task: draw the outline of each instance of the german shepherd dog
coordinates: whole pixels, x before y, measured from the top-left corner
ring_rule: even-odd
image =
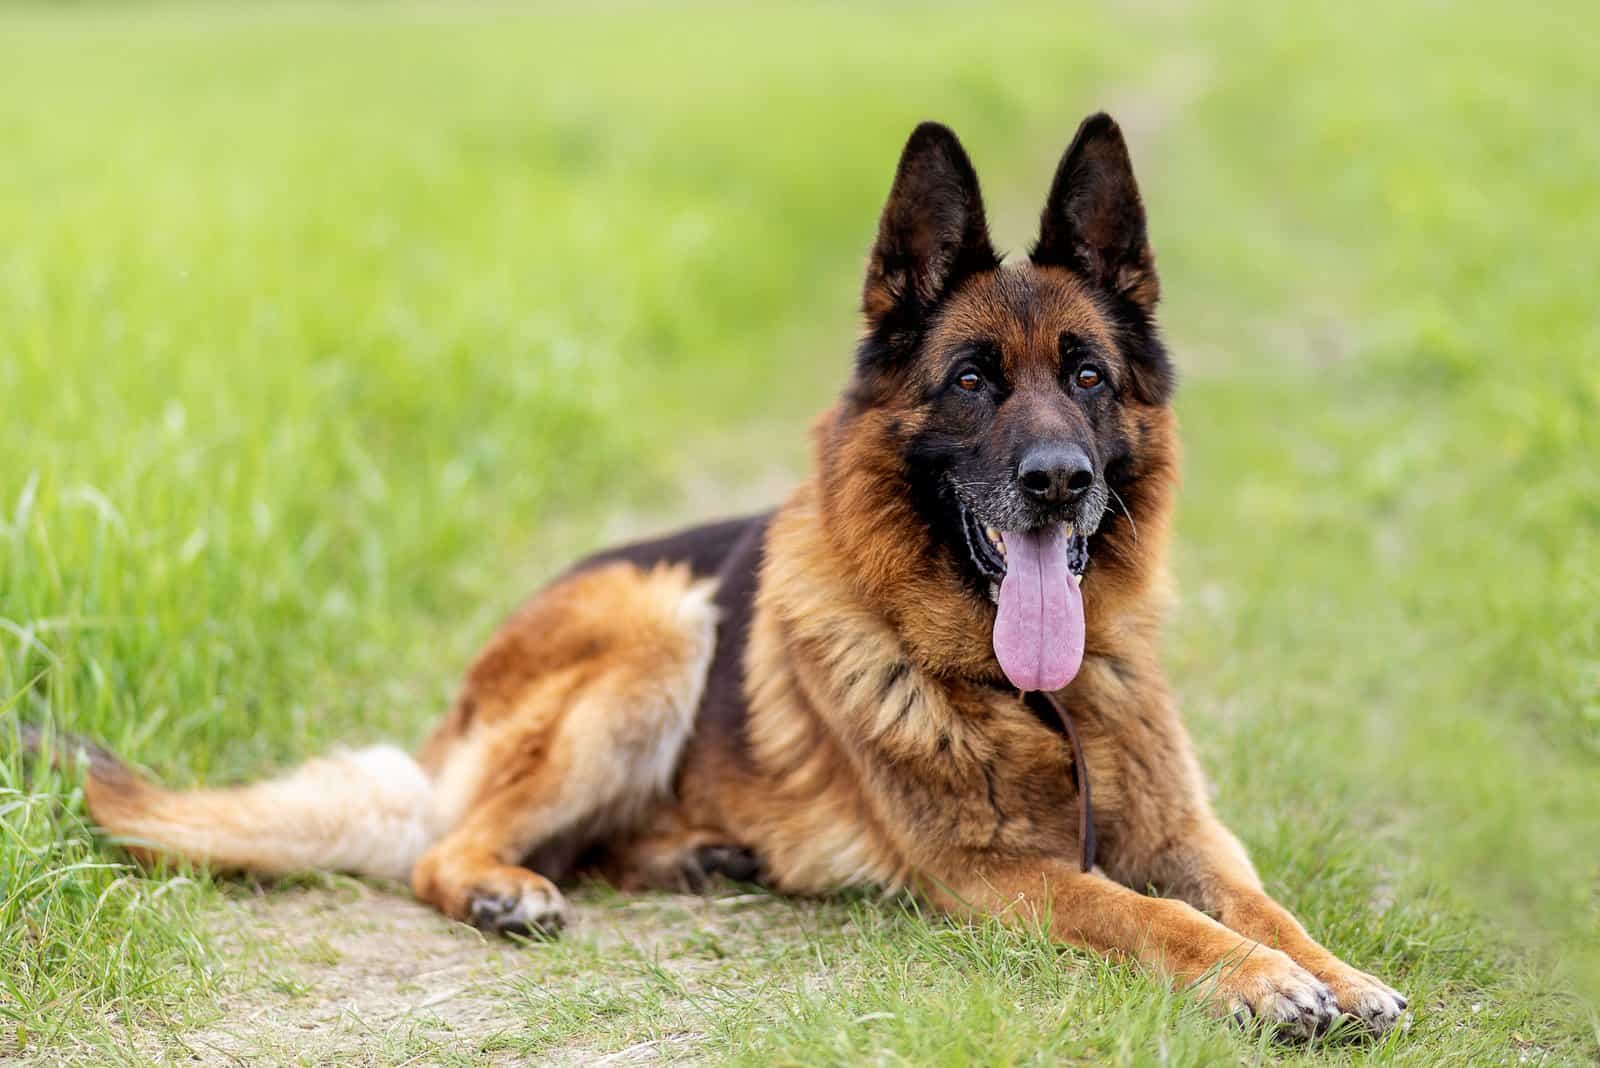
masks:
[[[143,860],[158,854],[267,875],[322,867],[409,881],[417,896],[452,918],[495,932],[553,935],[570,915],[556,882],[593,871],[626,888],[696,888],[714,871],[804,896],[856,885],[908,891],[946,912],[1042,926],[1058,941],[1134,958],[1198,990],[1216,1011],[1307,1038],[1347,1015],[1375,1034],[1392,1027],[1407,1004],[1391,987],[1337,959],[1266,893],[1240,842],[1217,820],[1159,662],[1167,589],[1164,560],[1178,474],[1173,368],[1153,320],[1160,291],[1140,196],[1120,128],[1101,113],[1085,120],[1058,165],[1029,257],[1004,266],[990,243],[975,169],[952,131],[931,122],[915,129],[904,149],[865,273],[863,336],[844,392],[814,426],[814,471],[777,510],[602,553],[573,567],[516,611],[472,664],[456,701],[415,758],[389,745],[332,755],[271,781],[232,789],[172,792],[146,782],[106,752],[86,746],[90,814]]]

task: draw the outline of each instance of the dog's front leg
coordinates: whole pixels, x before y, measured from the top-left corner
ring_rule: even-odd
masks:
[[[975,866],[950,880],[927,880],[928,896],[943,909],[965,915],[994,915],[1021,926],[1042,925],[1055,940],[1109,954],[1130,956],[1202,991],[1208,1002],[1219,1014],[1255,1017],[1302,1039],[1325,1030],[1337,1015],[1333,995],[1325,985],[1286,954],[1244,937],[1179,900],[1147,897],[1095,873],[1086,874],[1065,863],[1042,859]]]
[[[1293,915],[1266,893],[1239,840],[1208,812],[1197,817],[1188,832],[1168,838],[1162,855],[1151,859],[1150,869],[1161,888],[1211,915],[1233,931],[1264,944],[1281,949],[1331,989],[1343,1014],[1359,1018],[1373,1033],[1382,1034],[1396,1023],[1407,1004],[1406,999],[1380,980],[1349,965],[1315,941]]]

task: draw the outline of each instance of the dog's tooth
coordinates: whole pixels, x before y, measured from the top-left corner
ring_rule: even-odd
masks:
[[[1083,576],[1078,574],[1072,573],[1071,578],[1075,586],[1081,586]]]
[[[1075,530],[1074,525],[1070,523],[1065,523],[1063,526],[1063,532],[1065,537],[1070,539],[1074,536]]]

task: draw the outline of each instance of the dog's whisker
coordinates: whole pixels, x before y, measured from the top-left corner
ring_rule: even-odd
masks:
[[[1106,488],[1109,493],[1120,507],[1129,523],[1133,538],[1134,544],[1138,544],[1138,537],[1137,526],[1126,503],[1109,483]]]

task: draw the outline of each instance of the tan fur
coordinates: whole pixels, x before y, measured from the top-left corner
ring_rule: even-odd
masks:
[[[407,879],[411,866],[433,837],[428,780],[411,756],[390,745],[316,759],[279,778],[241,788],[174,792],[132,780],[89,777],[85,790],[87,804],[96,821],[137,855],[174,854],[221,869],[240,869],[273,875],[323,868],[396,879]]]
[[[452,829],[418,863],[411,879],[418,896],[458,919],[470,918],[474,897],[539,898],[542,910],[560,912],[560,896],[546,877],[520,866],[540,845],[559,845],[556,867],[568,870],[582,847],[634,827],[669,795],[679,753],[689,733],[713,646],[715,623],[709,584],[692,580],[686,567],[663,567],[646,574],[620,563],[569,578],[539,596],[506,626],[475,663],[455,711],[424,748],[424,762],[434,770]]]
[[[479,893],[538,899],[539,926],[557,925],[564,905],[552,884],[517,863],[540,844],[560,844],[555,860],[568,869],[581,846],[636,824],[669,794],[678,755],[689,733],[715,634],[710,585],[676,565],[644,573],[620,564],[578,575],[545,591],[512,619],[478,659],[456,706],[416,759],[388,745],[314,760],[282,777],[235,789],[170,792],[125,775],[90,775],[85,795],[93,818],[138,854],[168,853],[221,868],[272,875],[324,868],[412,881],[418,895],[457,919],[469,919],[472,897]]]

